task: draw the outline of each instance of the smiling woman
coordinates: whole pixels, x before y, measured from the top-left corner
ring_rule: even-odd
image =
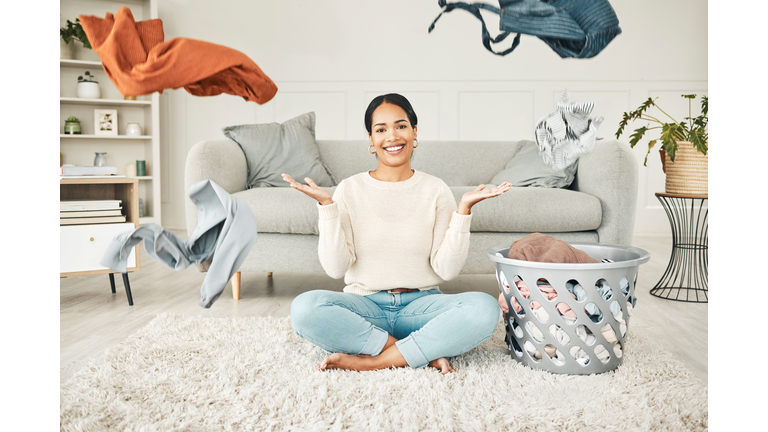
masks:
[[[448,186],[439,178],[410,168],[410,159],[417,145],[417,117],[410,103],[400,94],[387,94],[375,98],[366,110],[365,123],[370,142],[369,152],[378,158],[378,168],[346,178],[339,184],[333,196],[308,177],[302,185],[285,173],[282,177],[295,189],[316,200],[319,213],[319,258],[324,270],[333,278],[344,277],[347,285],[342,293],[322,290],[308,291],[298,296],[291,305],[291,322],[298,335],[332,353],[317,369],[368,370],[408,366],[416,368],[430,366],[439,369],[444,374],[454,371],[447,359],[472,349],[493,334],[499,319],[500,310],[496,299],[485,293],[475,292],[447,295],[440,291],[438,284],[457,277],[468,255],[472,206],[481,200],[501,195],[512,186],[507,182],[489,190],[482,185],[464,195],[458,206]]]
[[[375,155],[379,162],[379,169],[370,172],[371,176],[377,179],[385,181],[401,181],[408,178],[413,174],[409,164],[404,164],[404,159],[411,160],[413,155],[413,150],[418,146],[417,133],[417,116],[409,102],[406,98],[398,94],[388,94],[375,97],[369,105],[365,114],[365,125],[369,135],[370,145],[369,152]],[[387,168],[402,167],[396,173]],[[394,176],[386,179],[387,175]]]

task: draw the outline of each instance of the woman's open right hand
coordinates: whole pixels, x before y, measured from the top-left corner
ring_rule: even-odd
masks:
[[[297,182],[290,176],[288,174],[282,173],[282,178],[291,185],[290,186],[297,190],[318,201],[319,205],[328,205],[333,203],[330,193],[325,189],[316,185],[313,180],[308,177],[304,179],[307,183],[307,185],[301,184]]]

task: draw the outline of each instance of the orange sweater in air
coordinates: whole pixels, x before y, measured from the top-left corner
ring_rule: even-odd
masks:
[[[277,91],[277,86],[251,59],[239,51],[223,46],[203,41],[185,38],[175,38],[165,42],[161,19],[153,19],[136,22],[129,8],[121,7],[115,15],[107,13],[104,19],[94,16],[79,15],[79,19],[91,45],[100,58],[107,75],[124,96],[138,96],[182,87],[191,94],[197,96],[212,96],[224,93],[243,97],[245,100],[263,104],[272,99]]]

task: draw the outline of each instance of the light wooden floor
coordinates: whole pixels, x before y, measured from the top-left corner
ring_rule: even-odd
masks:
[[[121,277],[115,277],[117,294],[111,294],[108,275],[86,276],[60,279],[60,382],[64,383],[75,372],[86,365],[90,357],[98,357],[106,350],[148,323],[158,314],[170,313],[194,316],[228,317],[245,316],[288,316],[291,300],[304,291],[315,289],[341,290],[344,286],[343,279],[335,280],[325,275],[284,274],[276,273],[269,279],[265,273],[242,273],[241,299],[234,302],[229,285],[210,309],[198,307],[199,289],[206,274],[192,268],[178,272],[166,267],[144,253],[141,262],[142,270],[129,276],[135,306],[128,306]],[[650,252],[651,261],[641,266],[636,293],[638,300],[628,331],[640,333],[654,338],[686,364],[691,372],[708,385],[708,305],[664,300],[650,295],[649,290],[658,281],[666,267],[671,251],[671,239],[663,237],[636,237],[633,244]],[[498,287],[494,274],[484,275],[463,275],[440,286],[444,292],[482,291],[497,297]],[[186,233],[174,232],[184,239]]]

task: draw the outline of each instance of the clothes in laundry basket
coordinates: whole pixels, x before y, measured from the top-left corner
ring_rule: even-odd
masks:
[[[257,232],[255,217],[245,202],[232,196],[212,180],[203,180],[190,187],[189,197],[197,208],[198,224],[186,241],[182,241],[175,235],[157,224],[147,224],[119,235],[111,241],[100,263],[114,271],[125,272],[127,268],[127,260],[133,247],[144,239],[146,252],[162,263],[175,270],[183,270],[192,265],[199,264],[211,259],[211,263],[201,287],[201,298],[198,305],[209,309],[222,293],[227,283],[245,259],[256,240]]]
[[[547,282],[543,280],[538,280],[537,286],[547,298],[548,300],[552,300],[556,298],[557,294],[554,288]],[[530,305],[533,310],[540,315],[536,316],[543,321],[548,321],[548,315],[539,302],[534,300]],[[518,290],[525,299],[530,298],[530,292],[523,279],[515,278],[515,284]],[[561,302],[555,306],[564,317],[571,317],[575,320],[577,315],[566,304]],[[506,291],[509,292],[510,287],[503,272],[496,272],[497,279],[502,286],[504,286]],[[500,292],[498,299],[499,306],[505,313],[509,313],[509,308],[502,292]],[[513,295],[511,302],[513,307],[517,313],[521,313],[523,309],[521,305],[517,302],[517,299]]]
[[[593,303],[589,303],[584,307],[587,314],[593,322],[597,323],[601,321],[603,317],[603,315],[599,308]],[[599,295],[606,301],[612,297],[612,292],[610,286],[603,280],[599,280],[595,285]],[[609,308],[611,313],[614,317],[622,313],[619,302],[615,301],[610,304]],[[574,287],[574,291],[583,290],[577,283]],[[584,293],[584,298],[587,296]],[[627,287],[627,293],[628,291],[628,285]]]
[[[586,253],[557,238],[540,233],[532,233],[512,243],[506,258],[528,261],[564,263],[587,263],[614,262],[607,258],[600,261],[595,260]],[[586,292],[578,283],[574,284],[569,281],[567,285],[568,290],[577,301],[586,300]],[[553,287],[543,280],[537,280],[537,286],[549,300],[553,300],[557,295]],[[599,322],[602,318],[602,313],[596,305],[590,303],[586,308],[587,313],[594,322]],[[564,303],[560,303],[556,306],[563,317],[576,318],[576,314]],[[521,280],[514,282],[525,299],[529,296],[528,286]],[[601,283],[599,288],[602,298],[610,297],[611,291],[609,285]],[[501,292],[497,301],[504,312],[509,312],[504,296]],[[518,314],[522,309],[515,297],[512,297],[511,301],[514,308]],[[628,295],[629,285],[625,278],[622,282],[622,291]],[[531,301],[531,309],[540,309],[540,304],[536,301]],[[499,280],[508,290],[509,286],[506,281]],[[616,303],[611,312],[615,315],[615,307],[621,307]],[[503,272],[499,277],[504,278]]]
[[[557,295],[553,287],[548,283],[542,280],[538,280],[537,286],[549,300],[555,299]],[[538,313],[537,317],[543,321],[547,321],[549,316],[545,310],[541,308],[541,304],[537,301],[533,300],[531,303],[531,309]],[[526,284],[522,279],[516,278],[515,283],[518,290],[525,300],[530,297],[530,292]],[[561,302],[555,306],[563,316],[576,318],[576,314],[566,304]],[[503,272],[497,272],[497,278],[500,284],[504,286],[506,291],[509,292],[509,285]],[[508,313],[509,309],[504,297],[503,293],[500,293],[498,300],[500,306],[504,312]],[[517,299],[513,295],[511,302],[513,307],[517,313],[521,313],[523,309],[521,305],[517,302]]]
[[[555,347],[551,345],[545,345],[545,353],[556,362],[563,363],[566,361],[566,357]],[[529,340],[524,343],[525,350],[533,357],[540,359],[542,358],[542,355]]]
[[[590,257],[587,253],[576,248],[564,241],[541,233],[532,233],[512,243],[507,258],[512,259],[528,261],[560,263],[598,263],[600,262]]]
[[[566,283],[566,287],[576,301],[584,301],[587,296],[586,292],[580,284],[570,281]],[[571,324],[576,321],[577,316],[566,303],[560,302],[556,306],[565,322]],[[617,301],[613,301],[609,307],[611,314],[620,324],[622,329],[622,335],[626,334],[626,322],[623,318],[623,314]],[[537,280],[537,286],[548,300],[553,300],[558,297],[555,289],[545,280]],[[585,312],[593,322],[598,323],[604,318],[600,309],[594,303],[590,303],[585,306]],[[534,300],[529,305],[538,319],[543,322],[548,321],[549,316],[538,301]],[[596,282],[596,288],[600,296],[605,300],[611,299],[612,294],[611,287],[603,280]],[[514,283],[525,300],[531,296],[529,289],[522,279],[516,278]],[[509,285],[503,272],[497,272],[497,280],[509,292]],[[501,308],[506,314],[510,311],[503,295],[500,291],[498,302]],[[511,302],[514,309],[518,314],[524,310],[513,295]],[[629,286],[625,277],[621,282],[621,290],[626,296],[629,292]],[[633,302],[627,302],[629,313],[634,305]]]
[[[553,300],[558,297],[553,287],[547,282],[542,280],[537,280],[537,286],[542,292],[548,300]],[[562,316],[576,318],[576,315],[567,304],[560,302],[555,306]],[[524,299],[530,298],[530,292],[526,284],[522,279],[516,278],[515,284]],[[541,309],[541,305],[538,301],[534,300],[530,302],[531,309],[535,312],[539,310],[543,315],[541,317],[543,322],[544,321],[548,320],[548,315],[544,309]],[[512,302],[516,312],[521,312],[522,308],[516,301],[515,297],[512,297]]]
[[[597,261],[565,242],[540,233],[534,233],[514,242],[510,248],[507,257],[497,253],[499,257],[529,261],[573,263],[614,263],[613,259],[607,258]],[[602,344],[596,344],[597,339],[585,325],[579,325],[575,330],[577,335],[589,348],[600,361],[604,363],[610,360],[609,350]],[[613,352],[620,359],[623,354],[613,323],[605,321],[600,329],[602,338],[613,346]],[[615,321],[622,338],[626,336],[627,326],[618,300],[614,299],[609,305],[610,314]],[[586,301],[588,292],[575,280],[571,280],[566,283],[566,289],[576,301]],[[555,306],[566,324],[576,324],[577,316],[565,302],[559,302]],[[600,279],[595,284],[595,289],[604,301],[609,301],[614,298],[614,292],[605,279]],[[548,329],[560,346],[568,346],[571,338],[560,326],[553,324]],[[575,345],[569,349],[570,356],[580,364],[586,366],[590,361],[590,356],[582,347]],[[536,286],[547,300],[552,301],[557,298],[557,291],[544,279],[538,279]],[[599,307],[593,303],[588,303],[585,307],[585,313],[594,323],[603,322],[603,314]],[[549,322],[549,315],[537,300],[531,300],[530,309],[540,322]],[[544,338],[542,330],[531,321],[525,321],[526,332],[536,341],[542,342]],[[522,279],[516,276],[513,281],[520,295],[525,299],[530,298],[530,289]],[[553,345],[545,345],[544,352],[556,363],[566,360]],[[534,358],[542,359],[542,353],[529,341],[525,341],[522,348]],[[505,292],[510,293],[510,286],[503,271],[496,271],[497,279]],[[519,316],[523,317],[525,312],[517,297],[512,295],[509,302]],[[619,287],[625,298],[629,295],[630,287],[626,277],[620,280]],[[511,329],[518,338],[524,337],[523,329],[511,318]],[[509,307],[502,291],[498,299],[500,307],[505,313],[509,313]],[[627,298],[627,314],[631,313],[637,298]]]
[[[614,343],[613,349],[616,356],[620,358],[623,354],[612,326],[606,322],[601,329],[602,336],[609,342]],[[588,346],[594,345],[597,339],[585,326],[581,325],[574,329],[578,337]],[[550,332],[558,343],[564,346],[569,344],[570,338],[564,330],[558,326],[553,324],[549,328]],[[573,346],[570,351],[571,356],[582,365],[587,365],[590,360],[589,356],[581,347]],[[569,324],[574,324],[577,318],[575,313],[564,303],[559,303],[558,307],[564,321]],[[546,322],[550,319],[545,309],[536,301],[531,301],[531,310],[540,322]],[[544,336],[541,330],[530,320],[525,323],[526,330],[536,341],[544,341]],[[547,345],[544,352],[555,361],[565,361],[563,354],[553,346]],[[602,362],[607,362],[611,356],[608,351],[603,345],[597,345],[594,350],[596,356]],[[529,340],[523,344],[525,350],[533,357],[541,359],[543,355]],[[620,308],[614,317],[619,324],[622,337],[626,336],[627,327]],[[515,283],[523,297],[527,299],[531,295],[523,280],[516,280]],[[512,319],[512,330],[519,339],[523,337],[522,328]],[[499,304],[507,314],[509,310],[502,293],[499,295]],[[522,313],[522,308],[513,296],[511,300],[514,309],[518,313]],[[538,280],[537,286],[546,290],[553,289],[545,281]],[[504,275],[501,271],[498,276],[508,289]],[[553,296],[545,294],[549,300],[556,298],[556,294]],[[583,288],[576,286],[583,292]],[[576,294],[572,294],[576,299]]]
[[[573,345],[569,352],[576,361],[583,366],[585,366],[589,363],[590,359],[589,355],[578,345]],[[576,333],[584,343],[590,346],[595,343],[596,339],[594,335],[587,332],[586,328],[582,326],[576,327]],[[594,350],[595,354],[601,362],[608,362],[610,355],[606,348],[602,345],[597,345]],[[614,353],[620,358],[622,354],[620,346],[617,342],[614,346]]]

